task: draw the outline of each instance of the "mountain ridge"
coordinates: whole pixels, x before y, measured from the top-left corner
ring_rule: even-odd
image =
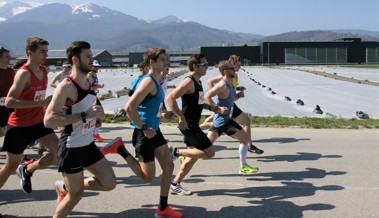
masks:
[[[63,49],[73,40],[85,40],[91,42],[93,48],[119,52],[122,51],[141,52],[150,47],[163,47],[170,50],[197,50],[202,46],[236,46],[248,44],[256,45],[264,41],[287,41],[334,40],[338,38],[358,37],[364,40],[379,40],[379,32],[360,30],[340,30],[335,32],[331,31],[293,31],[271,36],[265,36],[258,34],[235,32],[210,27],[170,15],[151,21],[140,19],[109,8],[90,3],[71,6],[67,4],[57,3],[50,3],[29,8],[20,14],[8,15],[6,20],[0,22],[0,45],[9,47],[13,53],[20,54],[24,52],[23,44],[27,37],[36,36],[47,39],[50,43],[49,49]],[[5,5],[0,6],[0,18],[4,12]],[[17,6],[17,1],[11,2]]]

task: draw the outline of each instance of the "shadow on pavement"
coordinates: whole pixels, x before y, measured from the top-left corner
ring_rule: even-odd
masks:
[[[309,138],[270,138],[272,139],[267,139],[253,140],[254,143],[270,143],[274,142],[283,143],[290,143],[302,141],[308,141],[312,139]]]
[[[286,154],[288,155],[282,155],[262,156],[257,156],[253,159],[257,159],[257,161],[266,162],[270,162],[285,161],[289,162],[302,161],[313,161],[318,160],[322,158],[342,158],[342,156],[340,155],[324,155],[317,153],[311,153],[301,152],[297,152],[297,154],[292,155]]]

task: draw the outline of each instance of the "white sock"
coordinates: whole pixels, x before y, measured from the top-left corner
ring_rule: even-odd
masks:
[[[99,128],[95,128],[93,134],[99,134]]]
[[[244,144],[241,143],[239,147],[239,151],[240,165],[242,167],[246,165],[247,164],[246,159],[248,148],[248,146]]]

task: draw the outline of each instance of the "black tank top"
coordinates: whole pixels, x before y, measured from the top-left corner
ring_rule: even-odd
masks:
[[[200,81],[199,80],[200,84],[191,76],[187,76],[186,78],[190,78],[193,82],[195,87],[195,91],[194,92],[190,94],[186,94],[181,97],[182,101],[182,112],[185,117],[187,123],[189,127],[194,125],[198,125],[200,120],[202,111],[204,104],[204,95],[203,88]]]

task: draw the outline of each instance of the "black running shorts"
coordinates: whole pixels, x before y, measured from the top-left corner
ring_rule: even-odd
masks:
[[[8,125],[7,127],[7,131],[5,135],[3,146],[2,150],[5,151],[9,152],[13,154],[22,154],[28,145],[41,138],[47,135],[52,133],[55,134],[53,129],[47,128],[44,126],[43,122],[40,123],[32,126],[26,127],[19,127]]]
[[[187,146],[188,147],[194,147],[200,150],[204,150],[208,148],[213,145],[212,144],[210,140],[209,140],[206,134],[202,131],[198,125],[193,125],[195,126],[188,127],[190,128],[184,131],[180,130],[184,136],[184,142]]]
[[[99,161],[104,157],[100,150],[97,147],[93,141],[92,143],[83,147],[73,148],[68,148],[64,146],[58,145],[58,171],[63,172],[69,174],[77,173],[83,171],[85,167],[87,167]]]
[[[4,106],[0,106],[0,127],[2,128],[6,126],[7,126],[9,116],[11,112],[10,109],[9,109]]]
[[[220,127],[211,126],[209,130],[209,131],[216,132],[217,132],[220,137],[222,134],[223,133],[228,134],[226,135],[230,136],[234,135],[237,131],[238,130],[242,130],[242,128],[238,123],[231,119],[226,123],[226,124]]]
[[[163,145],[167,144],[167,143],[159,128],[156,132],[156,135],[152,138],[150,139],[145,136],[142,130],[135,128],[133,134],[133,139],[132,137],[133,143],[134,148],[135,146],[136,157],[142,157],[145,163],[154,161],[155,157],[154,153],[155,149]]]
[[[234,119],[240,115],[242,113],[243,113],[241,109],[235,104],[233,106],[232,119]]]

